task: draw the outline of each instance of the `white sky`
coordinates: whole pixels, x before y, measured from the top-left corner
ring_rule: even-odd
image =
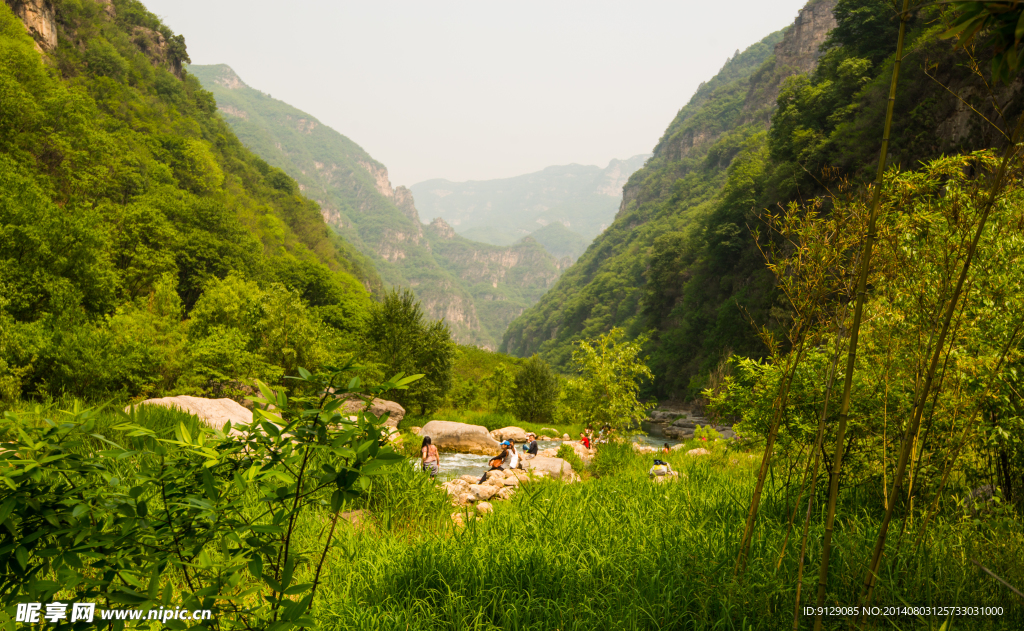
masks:
[[[433,177],[457,181],[510,177],[569,162],[605,166],[609,160],[650,152],[669,122],[702,82],[712,77],[731,55],[792,22],[806,0],[735,0],[731,3],[689,0],[570,1],[558,0],[477,1],[315,0],[287,3],[263,0],[142,0],[177,33],[184,34],[193,64],[229,64],[247,84],[309,113],[355,141],[389,169],[392,183],[410,185]]]

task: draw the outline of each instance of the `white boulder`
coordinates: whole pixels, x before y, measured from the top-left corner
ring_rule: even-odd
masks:
[[[421,435],[430,437],[434,445],[441,451],[469,453],[487,455],[497,455],[500,451],[500,444],[489,433],[485,427],[455,422],[436,420],[432,420],[422,427]]]

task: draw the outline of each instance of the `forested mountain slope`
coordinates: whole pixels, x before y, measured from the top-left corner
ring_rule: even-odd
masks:
[[[611,223],[621,202],[622,188],[628,179],[651,156],[644,154],[621,160],[613,160],[604,168],[576,164],[549,167],[537,172],[510,178],[482,181],[452,182],[441,179],[428,180],[411,186],[419,208],[429,216],[441,217],[461,235],[471,239],[499,245],[508,245],[530,234],[546,245],[551,244],[553,254],[577,258],[587,244]],[[560,224],[565,230],[543,228]]]
[[[8,0],[0,5],[0,400],[35,394],[137,395],[171,390],[202,391],[230,377],[274,378],[298,365],[316,366],[343,352],[371,299],[367,288],[382,286],[373,266],[325,226],[316,203],[300,195],[294,180],[244,148],[217,113],[213,97],[181,66],[188,58],[184,42],[135,0]]]
[[[538,351],[557,365],[567,364],[573,341],[622,325],[632,336],[651,331],[652,395],[695,397],[707,372],[731,352],[756,357],[764,353],[755,328],[774,325],[775,290],[754,237],[762,210],[817,195],[844,180],[860,183],[877,157],[898,23],[885,0],[811,0],[792,26],[763,40],[727,62],[719,74],[702,86],[672,122],[646,166],[630,178],[617,219],[537,305],[511,324],[502,347],[522,357]],[[950,41],[936,37],[946,28],[939,8],[927,8],[911,21],[893,128],[891,163],[911,167],[938,155],[992,146],[998,140],[996,132],[971,113],[971,107],[995,118],[986,81],[970,71],[971,60]],[[1010,116],[1020,109],[1019,83],[994,95]]]
[[[227,65],[192,66],[188,68],[214,95],[222,115],[246,146],[297,180],[303,193],[317,201],[328,224],[372,260],[386,284],[412,288],[430,318],[444,318],[458,341],[495,349],[509,321],[535,302],[553,284],[561,272],[558,261],[533,240],[502,248],[450,235],[443,221],[432,229],[423,225],[410,191],[403,186],[392,187],[386,168],[353,141],[319,122],[314,117],[245,84]]]

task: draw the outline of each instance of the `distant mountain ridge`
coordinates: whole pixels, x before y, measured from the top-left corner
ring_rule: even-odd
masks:
[[[495,349],[508,323],[533,303],[554,283],[569,261],[557,261],[537,240],[527,239],[508,247],[474,242],[460,236],[441,218],[427,226],[422,223],[410,189],[392,186],[386,167],[371,157],[362,147],[308,114],[249,86],[228,65],[191,66],[187,69],[215,96],[220,113],[245,145],[269,163],[294,178],[305,195],[316,201],[326,222],[372,261],[385,284],[412,288],[430,317],[445,319],[459,342]]]
[[[410,188],[425,214],[444,218],[461,236],[496,245],[508,245],[555,224],[560,224],[572,234],[561,231],[550,231],[534,237],[547,246],[549,242],[555,249],[550,251],[558,257],[569,256],[573,261],[585,250],[586,246],[611,223],[620,205],[623,187],[633,173],[641,168],[650,154],[640,154],[624,160],[614,159],[605,167],[575,164],[549,167],[537,172],[509,178],[481,181],[453,182],[443,179],[434,179],[414,184]]]

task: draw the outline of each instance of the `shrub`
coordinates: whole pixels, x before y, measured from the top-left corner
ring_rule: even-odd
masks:
[[[720,438],[722,436],[710,425],[702,426],[698,424],[694,431],[694,439],[700,440],[705,439],[712,441]]]
[[[515,378],[512,399],[512,411],[520,421],[531,423],[547,423],[552,422],[559,395],[559,385],[557,377],[545,361],[535,354],[523,366]]]
[[[584,464],[571,445],[564,443],[559,447],[556,455],[570,464],[576,473],[581,473],[585,467]]]

